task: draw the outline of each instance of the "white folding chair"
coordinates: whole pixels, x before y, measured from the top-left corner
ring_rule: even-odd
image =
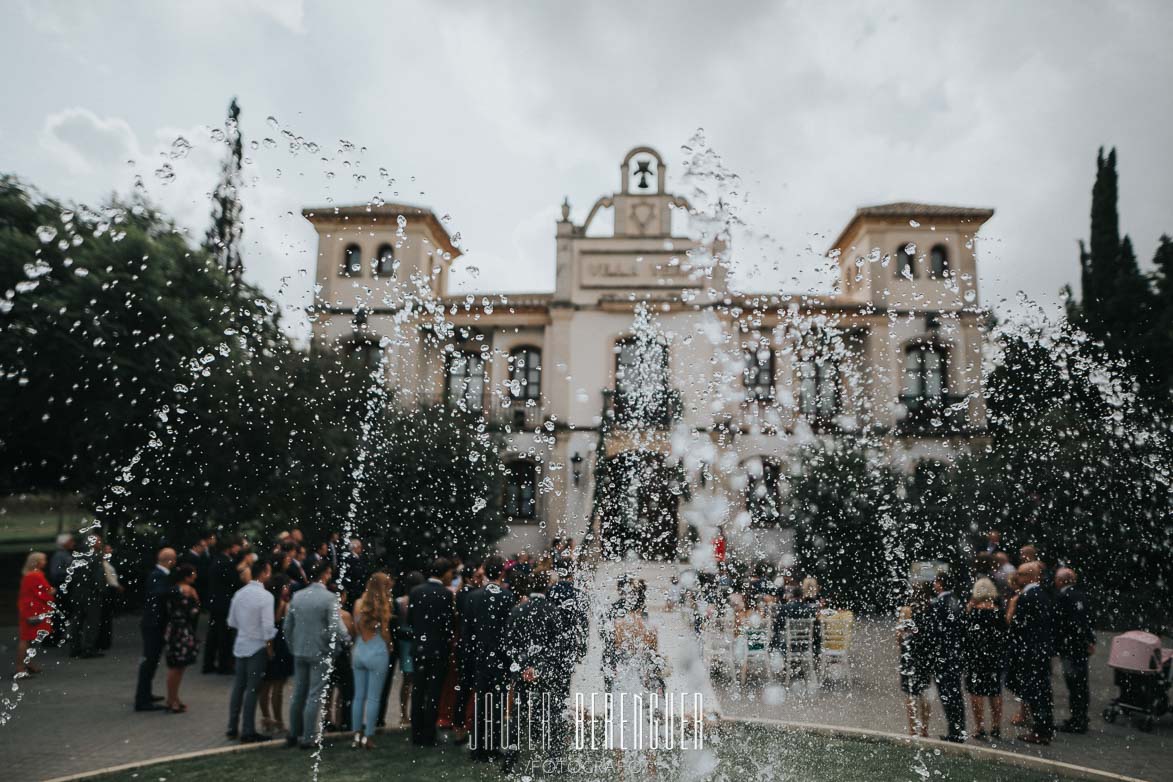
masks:
[[[810,618],[790,618],[786,620],[785,637],[785,644],[786,662],[784,668],[784,675],[788,684],[796,668],[804,671],[804,677],[809,681],[813,680],[816,670],[816,663],[814,653],[814,634],[815,620]]]

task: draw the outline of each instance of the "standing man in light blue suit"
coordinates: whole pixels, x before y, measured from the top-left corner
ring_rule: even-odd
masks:
[[[329,668],[339,644],[351,645],[351,638],[342,621],[337,596],[325,587],[333,572],[329,560],[316,562],[308,576],[312,583],[294,595],[283,623],[283,630],[294,659],[294,682],[290,710],[288,746],[299,746],[304,749],[313,747],[318,729],[323,691],[327,682]]]

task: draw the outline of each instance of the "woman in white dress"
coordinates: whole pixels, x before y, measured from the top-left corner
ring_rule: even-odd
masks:
[[[625,593],[625,610],[614,620],[613,645],[614,676],[611,689],[613,710],[624,709],[621,721],[617,715],[612,723],[619,732],[614,739],[620,775],[623,775],[625,760],[631,761],[636,770],[644,769],[654,776],[655,764],[647,714],[653,703],[652,694],[659,696],[656,705],[661,709],[664,691],[663,680],[664,673],[656,629],[645,619],[646,590],[641,583]],[[642,702],[642,712],[637,716],[633,705],[637,696]]]

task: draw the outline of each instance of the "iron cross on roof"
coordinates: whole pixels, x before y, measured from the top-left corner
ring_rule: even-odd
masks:
[[[637,160],[637,167],[634,174],[640,177],[637,187],[640,189],[649,189],[648,178],[652,172],[650,167],[652,162],[648,159]]]

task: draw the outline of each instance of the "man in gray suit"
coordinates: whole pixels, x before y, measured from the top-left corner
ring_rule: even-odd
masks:
[[[336,648],[341,644],[349,645],[352,641],[341,619],[338,598],[324,586],[333,575],[329,561],[321,561],[314,566],[308,576],[312,583],[294,595],[283,623],[283,630],[295,662],[293,692],[290,707],[289,735],[285,742],[287,746],[313,747],[318,727],[323,692]]]

